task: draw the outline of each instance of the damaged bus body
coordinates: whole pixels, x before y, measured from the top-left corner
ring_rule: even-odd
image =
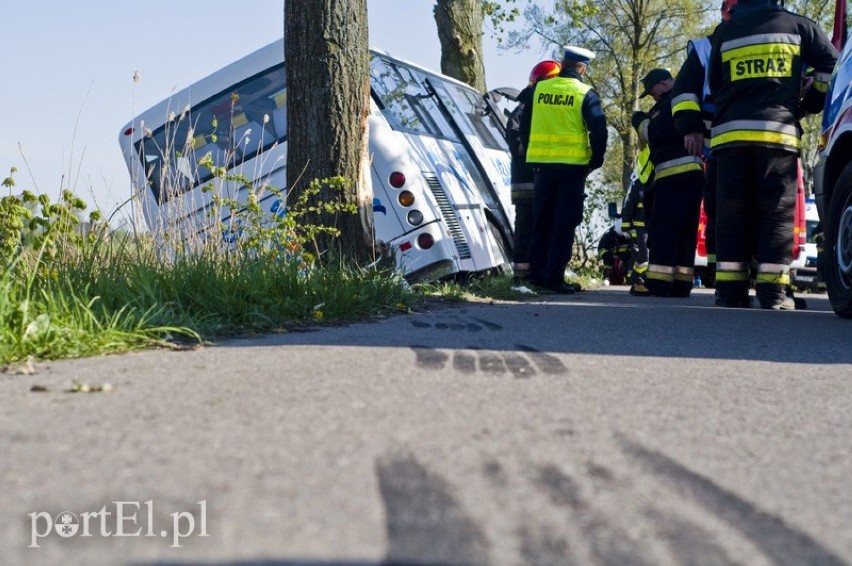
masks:
[[[392,250],[397,268],[410,280],[438,279],[456,275],[509,268],[514,210],[510,198],[510,158],[504,138],[505,114],[496,106],[494,95],[483,95],[463,83],[396,58],[377,50],[371,50],[371,97],[369,123],[369,143],[375,239]],[[217,207],[215,196],[224,197],[236,207],[245,202],[254,186],[275,188],[260,192],[259,203],[266,214],[283,216],[286,210],[287,94],[282,40],[261,49],[182,90],[133,119],[122,130],[118,138],[130,172],[134,193],[140,196],[146,224],[160,243],[165,235],[171,238],[223,238],[225,245],[240,236],[229,207]],[[231,227],[219,233],[210,229],[215,225]],[[229,175],[214,175],[223,168]]]

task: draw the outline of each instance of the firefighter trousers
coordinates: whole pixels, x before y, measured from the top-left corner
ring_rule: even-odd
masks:
[[[644,285],[649,258],[646,211],[644,203],[644,184],[637,180],[633,180],[622,214],[622,230],[630,235],[630,254],[627,271],[629,276],[629,284],[634,285]]]
[[[713,155],[706,160],[705,173],[704,196],[703,204],[706,217],[705,232],[705,246],[707,257],[707,262],[708,280],[704,283],[708,286],[715,286],[716,240],[716,216],[717,212],[716,207],[717,161]]]
[[[746,306],[748,302],[749,270],[753,257],[757,263],[755,289],[762,308],[776,308],[783,302],[789,281],[789,266],[792,260],[792,239],[797,191],[798,155],[787,150],[755,146],[745,146],[717,151],[718,167],[716,235],[717,269],[717,304],[730,307]]]
[[[704,183],[703,172],[699,167],[689,171],[655,179],[653,187],[654,197],[648,223],[650,256],[648,269],[646,275],[646,286],[653,295],[662,296],[688,297],[693,287],[695,256],[698,220]]]

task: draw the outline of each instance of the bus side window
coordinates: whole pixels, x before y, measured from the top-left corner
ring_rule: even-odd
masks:
[[[482,115],[470,113],[467,116],[471,122],[478,136],[486,147],[498,148],[502,149],[500,144],[490,130]]]
[[[406,94],[405,98],[409,105],[412,111],[416,116],[421,126],[418,129],[424,130],[428,133],[437,136],[441,135],[441,131],[433,116],[422,103],[422,94],[419,93],[414,95]]]

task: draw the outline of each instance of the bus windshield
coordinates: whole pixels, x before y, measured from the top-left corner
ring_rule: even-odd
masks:
[[[157,202],[163,203],[211,179],[213,175],[209,167],[202,165],[209,154],[213,165],[231,170],[245,161],[257,156],[275,144],[284,141],[287,133],[286,82],[285,70],[283,64],[245,80],[191,108],[186,109],[177,115],[171,114],[166,124],[144,136],[137,146],[149,186]]]

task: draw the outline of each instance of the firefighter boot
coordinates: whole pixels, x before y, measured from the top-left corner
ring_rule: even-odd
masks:
[[[716,262],[708,262],[704,272],[702,279],[704,287],[709,288],[715,288],[716,282]]]
[[[694,285],[694,268],[678,266],[676,269],[673,284],[672,282],[671,297],[688,298],[690,295]]]
[[[789,285],[786,289],[786,296],[794,301],[795,310],[807,310],[807,303],[805,299],[800,297],[796,297],[792,288]]]
[[[751,302],[748,293],[748,281],[733,281],[717,282],[715,297],[715,305],[720,307],[729,308],[751,308]]]
[[[758,282],[755,286],[756,294],[759,302],[762,309],[781,310],[796,310],[795,301],[786,295],[786,285],[774,283],[768,283]]]

